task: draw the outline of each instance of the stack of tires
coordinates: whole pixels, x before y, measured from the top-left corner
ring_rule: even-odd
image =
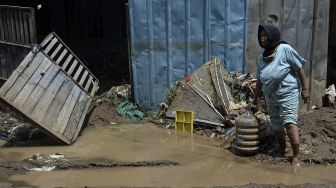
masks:
[[[239,153],[240,154],[256,154],[259,150],[259,126],[258,121],[254,115],[252,115],[249,111],[241,115],[236,118],[236,137],[234,145],[235,151]]]

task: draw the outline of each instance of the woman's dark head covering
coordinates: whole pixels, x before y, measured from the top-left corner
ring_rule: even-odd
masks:
[[[261,46],[260,39],[261,33],[263,30],[267,33],[267,37],[269,42],[267,46],[262,48],[266,49],[265,50],[263,53],[263,56],[266,57],[272,54],[277,46],[280,44],[285,43],[287,43],[288,42],[280,41],[281,37],[279,29],[275,26],[270,24],[260,24],[258,28],[258,41],[260,46]]]

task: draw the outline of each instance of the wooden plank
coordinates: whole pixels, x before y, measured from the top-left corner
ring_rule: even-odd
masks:
[[[42,120],[42,124],[46,125],[49,129],[52,129],[57,119],[58,115],[61,110],[63,105],[70,93],[75,84],[75,82],[69,78],[67,77],[63,83],[60,89],[54,98],[47,111],[47,112]],[[63,73],[64,75],[66,74],[64,73]]]
[[[88,82],[87,81],[86,85],[84,89],[85,89],[87,92],[89,88],[92,83],[93,77],[90,75]]]
[[[22,107],[22,111],[26,113],[27,114],[31,113],[31,112],[35,107],[35,106],[39,100],[40,100],[46,89],[54,78],[57,73],[58,73],[59,69],[60,68],[56,65],[52,63],[50,68],[49,68],[47,72],[41,80],[39,84],[36,86],[31,94],[25,102],[23,106]]]
[[[2,22],[2,26],[4,34],[3,32],[3,39],[1,40],[6,41],[6,37],[8,33],[7,32],[6,21],[5,17],[6,17],[5,11],[3,8],[2,11],[0,13],[0,18]]]
[[[38,67],[41,66],[41,65],[43,61],[46,57],[45,57],[41,59],[34,59],[30,67],[29,67],[20,75],[16,81],[12,86],[7,92],[4,97],[8,100],[8,101],[13,102],[15,98],[16,98],[18,94],[23,88],[34,73],[38,71]]]
[[[16,35],[16,42],[18,43],[22,43],[22,41],[20,35],[19,19],[18,18],[18,11],[14,11],[13,9],[13,13],[15,25],[15,30],[14,35]]]
[[[0,41],[0,44],[5,44],[17,47],[29,48],[30,50],[31,46],[31,45],[24,44],[20,44],[11,42]]]
[[[61,62],[68,51],[67,49],[64,49],[60,56],[58,58],[55,63],[58,64]]]
[[[44,51],[47,55],[50,50],[51,50],[58,40],[57,38],[54,38],[49,44],[45,50]]]
[[[74,134],[76,131],[82,114],[85,113],[86,115],[86,111],[84,111],[85,105],[86,107],[87,102],[90,98],[86,92],[82,91],[78,100],[74,108],[68,123],[64,132],[64,136],[71,140],[74,135]]]
[[[12,106],[10,102],[6,101],[6,99],[5,99],[1,97],[0,96],[0,100],[1,100],[8,105],[14,108],[17,112],[21,113],[23,117],[28,119],[31,123],[32,122],[37,125],[42,129],[46,131],[46,133],[50,134],[53,138],[56,138],[63,142],[67,144],[70,144],[71,143],[70,140],[69,140],[61,134],[60,134],[56,132],[55,132],[51,134],[51,132],[44,127],[45,126],[39,124],[29,117],[30,116],[25,115],[25,114],[22,110],[17,108],[14,106]]]
[[[8,37],[6,40],[10,42],[13,42],[12,35],[12,34],[11,20],[10,17],[9,10],[6,10],[7,27]]]
[[[80,86],[83,86],[83,84],[87,77],[88,73],[88,72],[86,69],[82,77],[81,78],[80,82],[79,83]]]
[[[4,40],[5,36],[5,32],[4,28],[5,26],[3,20],[3,9],[0,9],[1,10],[0,13],[0,40]]]
[[[84,122],[85,118],[87,114],[87,112],[92,101],[92,100],[91,96],[87,102],[82,114],[79,122],[73,137],[72,136],[71,142],[75,141],[77,138],[80,132],[82,126]]]
[[[67,71],[68,75],[71,75],[73,72],[78,62],[76,59],[75,59],[71,66],[69,70]]]
[[[51,59],[55,59],[54,58],[62,47],[63,46],[60,42],[59,44],[55,50],[51,55],[51,57],[50,55]]]
[[[43,56],[39,53],[34,58],[34,53],[30,52],[25,58],[19,66],[13,73],[9,78],[5,84],[1,87],[0,91],[0,95],[4,96],[7,92],[12,86],[16,81],[17,79],[25,70],[27,67],[27,69],[32,67],[35,68],[32,66],[38,66],[33,64],[37,64],[32,62],[35,62],[30,60],[33,58],[36,59],[41,59],[45,57]],[[29,65],[29,66],[26,65],[30,64]]]
[[[6,66],[7,62],[6,58],[7,60],[6,56],[2,56],[1,54],[0,59],[0,64],[1,62],[0,66],[1,70],[0,69],[1,75],[1,77],[6,77],[7,75],[7,71]]]
[[[13,12],[12,10],[8,10],[10,18],[11,31],[11,35],[12,39],[11,37],[11,42],[15,42],[14,43],[16,42],[15,29],[14,17]]]
[[[71,115],[79,97],[81,90],[77,85],[74,85],[70,94],[67,98],[67,100],[65,101],[63,106],[60,112],[53,128],[53,131],[56,131],[62,134],[65,130]]]
[[[98,82],[94,82],[93,87],[90,93],[91,96],[93,97],[95,94],[98,87]]]
[[[4,11],[4,15],[5,29],[5,41],[11,41],[11,37],[10,24],[10,19],[8,14],[8,10],[5,9]]]
[[[25,58],[15,71],[12,74],[2,87],[0,89],[0,95],[2,95],[3,96],[9,89],[19,76],[25,69],[29,63],[30,63],[32,58],[34,57],[34,53],[30,52]],[[41,54],[37,54],[35,58],[38,58],[36,57],[41,56]]]
[[[67,59],[62,66],[62,69],[65,71],[66,68],[70,62],[72,60],[73,56],[74,55],[70,54]]]
[[[23,18],[23,13],[22,11],[18,11],[18,17],[19,31],[20,39],[21,43],[26,44],[27,44],[25,41],[24,31]]]
[[[43,78],[43,75],[41,75],[42,71],[43,73],[47,72],[47,71],[51,65],[52,62],[46,57],[44,59],[38,68],[30,78],[27,82],[14,100],[12,104],[19,108],[21,108],[21,107],[32,92],[39,83],[42,78]]]
[[[25,42],[26,44],[30,44],[29,34],[28,31],[29,31],[28,29],[27,16],[28,16],[30,15],[26,13],[28,12],[24,12],[23,15],[24,32],[25,38]]]
[[[66,75],[61,71],[60,70],[49,86],[39,101],[30,115],[35,121],[41,123],[52,102],[62,85],[66,78]]]
[[[49,34],[42,42],[40,45],[41,47],[45,47],[45,45],[55,36],[53,34]]]
[[[79,65],[79,68],[78,68],[76,73],[75,73],[74,77],[73,77],[76,82],[78,78],[83,69],[83,66]]]
[[[63,44],[65,48],[67,48],[70,53],[73,54],[74,58],[78,61],[79,61],[79,63],[83,66],[84,66],[85,69],[88,70],[89,73],[93,76],[95,80],[99,80],[94,76],[94,74],[90,72],[90,70],[86,67],[84,63],[81,62],[80,58],[77,57],[76,54],[74,54],[71,50],[62,40],[62,39],[59,38],[56,33],[53,32],[53,35],[58,38],[59,41]]]
[[[34,8],[31,8],[30,10],[30,14],[28,15],[30,15],[28,19],[29,20],[29,24],[30,38],[31,39],[30,43],[32,43],[36,42],[36,29],[35,16],[35,12]]]

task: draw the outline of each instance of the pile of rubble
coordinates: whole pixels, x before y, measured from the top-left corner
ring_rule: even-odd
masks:
[[[108,91],[100,96],[96,101],[97,105],[103,102],[108,104],[116,111],[118,115],[124,118],[132,120],[141,120],[145,118],[145,114],[133,103],[130,101],[131,97],[131,85],[129,84],[123,84],[125,85],[114,86]]]
[[[256,85],[256,79],[250,74],[243,74],[236,72],[227,72],[223,64],[218,58],[214,58],[202,66],[193,73],[190,77],[186,77],[178,81],[175,87],[171,88],[168,92],[164,101],[165,108],[161,108],[161,110],[158,114],[157,119],[164,115],[172,121],[174,120],[176,110],[189,111],[193,111],[195,115],[194,132],[201,135],[205,135],[211,137],[215,137],[229,143],[234,133],[235,119],[238,115],[245,113],[251,105],[250,105]],[[260,119],[263,124],[267,124],[267,117],[265,114],[265,102],[261,100],[255,114]]]

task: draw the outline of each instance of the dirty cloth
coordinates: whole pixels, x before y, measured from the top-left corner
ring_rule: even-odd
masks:
[[[124,101],[117,106],[116,110],[118,114],[125,118],[127,118],[133,120],[142,120],[144,117],[144,113],[136,108],[138,107],[136,106],[131,102],[129,101]]]
[[[280,44],[276,49],[274,58],[271,62],[266,62],[262,56],[259,58],[259,62],[256,76],[258,80],[262,83],[262,89],[268,109],[268,111],[270,114],[272,122],[272,126],[280,128],[287,123],[292,123],[296,124],[297,122],[299,94],[300,92],[300,82],[298,78],[297,72],[301,69],[303,65],[306,61],[288,44]],[[278,115],[274,122],[275,115]]]

